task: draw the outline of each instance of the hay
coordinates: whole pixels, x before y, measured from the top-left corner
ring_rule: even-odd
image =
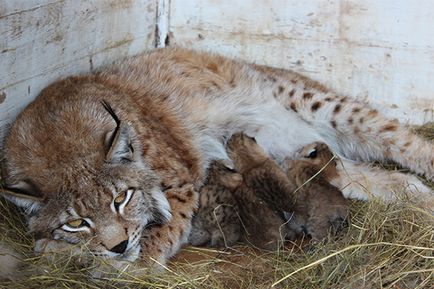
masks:
[[[24,220],[16,208],[0,197],[0,242],[7,244],[22,255],[24,264],[21,278],[11,281],[0,281],[0,288],[180,288],[379,288],[434,288],[434,216],[408,202],[387,205],[375,200],[367,202],[351,201],[351,223],[339,236],[331,236],[327,242],[319,243],[311,243],[302,240],[277,252],[265,252],[241,245],[223,251],[190,247],[184,248],[176,258],[169,263],[163,274],[144,274],[138,277],[127,274],[116,276],[107,280],[89,278],[89,274],[94,268],[94,263],[83,266],[76,262],[76,258],[54,257],[50,259],[35,257],[32,252],[33,241],[26,233]],[[416,130],[429,140],[434,140],[434,124],[429,124]]]
[[[427,123],[422,126],[415,127],[414,129],[415,133],[416,133],[429,140],[433,141],[434,139],[434,122],[429,122],[431,123]]]

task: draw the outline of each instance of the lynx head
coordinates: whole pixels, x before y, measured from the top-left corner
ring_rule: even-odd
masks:
[[[2,170],[5,181],[4,196],[27,212],[29,229],[38,239],[48,238],[86,246],[95,255],[111,258],[131,260],[137,258],[140,247],[139,240],[144,230],[153,224],[166,222],[171,217],[169,204],[160,188],[160,181],[155,173],[146,163],[142,155],[142,148],[135,129],[131,124],[120,120],[108,103],[92,102],[77,98],[67,106],[53,109],[53,103],[33,104],[21,114],[12,128],[5,142],[5,157]]]
[[[215,161],[212,162],[208,171],[207,184],[214,185],[220,185],[232,191],[236,190],[241,184],[242,180],[242,175],[233,169],[226,166],[223,161]]]
[[[336,164],[337,166],[336,158],[334,154],[326,144],[321,142],[314,142],[303,147],[297,152],[296,157],[297,160],[302,160],[306,165],[311,166],[314,170],[318,171],[322,170],[322,174],[328,179],[332,179],[337,173]]]
[[[269,157],[261,147],[257,144],[255,139],[241,133],[237,133],[232,136],[229,140],[227,146],[228,153],[238,171],[242,173],[266,161]]]

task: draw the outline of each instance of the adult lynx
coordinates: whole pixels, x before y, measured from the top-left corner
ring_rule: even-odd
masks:
[[[196,204],[197,190],[203,182],[208,164],[215,159],[228,160],[224,143],[237,131],[255,137],[259,145],[279,163],[307,144],[318,141],[326,143],[342,160],[332,181],[348,197],[367,199],[369,194],[388,200],[394,199],[394,189],[411,193],[427,207],[434,209],[434,194],[414,176],[372,168],[363,162],[392,160],[429,179],[434,180],[434,145],[416,136],[396,121],[387,119],[366,104],[344,96],[340,96],[318,84],[293,72],[254,65],[214,55],[174,48],[157,50],[121,61],[96,73],[61,80],[49,86],[19,115],[5,140],[2,170],[8,192],[5,197],[27,210],[29,229],[37,239],[38,251],[48,251],[61,245],[85,243],[95,254],[118,260],[133,260],[150,256],[162,262],[176,251],[189,235],[191,216]],[[179,202],[170,208],[165,191],[170,193],[172,203]],[[155,241],[165,238],[164,242]]]

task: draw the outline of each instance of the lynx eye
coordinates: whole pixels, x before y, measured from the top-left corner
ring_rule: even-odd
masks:
[[[89,224],[86,220],[82,219],[77,219],[69,221],[62,226],[62,229],[69,232],[75,232],[80,231],[87,230],[87,228],[91,226]]]
[[[129,188],[129,189],[117,195],[113,200],[113,205],[114,211],[116,211],[122,214],[123,214],[124,210],[124,208],[129,202],[135,190],[133,188]]]
[[[117,205],[118,206],[124,202],[127,196],[127,192],[126,191],[117,196],[114,200],[115,206]]]
[[[68,222],[67,225],[73,228],[77,228],[85,225],[86,222],[85,221],[81,219],[76,219],[78,220],[73,220]]]

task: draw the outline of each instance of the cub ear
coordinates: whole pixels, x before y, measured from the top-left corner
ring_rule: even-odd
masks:
[[[106,155],[106,162],[112,163],[116,163],[129,162],[133,161],[133,156],[134,150],[131,142],[131,138],[132,128],[127,124],[123,124],[116,114],[112,108],[106,101],[102,101],[102,104],[105,109],[111,116],[116,123],[116,129],[112,132],[108,132],[106,136],[106,143],[109,149]]]
[[[256,138],[252,136],[246,135],[247,138],[251,140],[255,143],[257,143],[257,142]]]
[[[21,181],[15,184],[8,186],[0,187],[0,192],[5,198],[13,203],[19,207],[24,209],[27,214],[33,213],[39,210],[42,206],[44,202],[44,197],[40,190],[30,181]]]
[[[221,164],[227,169],[230,171],[234,171],[235,173],[235,167],[234,162],[229,158],[224,159],[220,160]]]

